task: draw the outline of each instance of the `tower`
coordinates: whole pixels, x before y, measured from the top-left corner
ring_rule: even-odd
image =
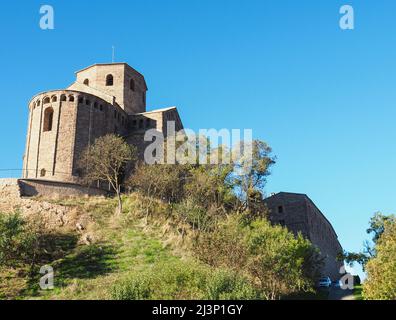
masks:
[[[67,89],[82,91],[97,95],[100,94],[104,94],[115,98],[114,104],[117,104],[129,115],[137,113],[142,113],[146,111],[146,95],[147,87],[144,77],[138,72],[127,64],[125,63],[113,63],[109,64],[96,64],[76,72],[76,81]]]

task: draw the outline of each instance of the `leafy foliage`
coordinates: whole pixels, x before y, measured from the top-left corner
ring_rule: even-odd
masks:
[[[363,296],[365,299],[386,300],[396,300],[396,223],[394,219],[390,218],[385,220],[384,225],[380,224],[381,235],[376,238],[376,255],[368,261],[366,268],[368,278],[363,285]],[[376,218],[372,221],[378,221]]]
[[[33,228],[33,225],[28,223],[17,213],[6,214],[0,213],[0,266],[17,266],[23,263],[34,265],[38,249],[38,244],[40,237],[39,231]]]
[[[384,232],[386,224],[392,224],[396,223],[396,218],[393,214],[388,216],[378,212],[370,219],[369,225],[370,225],[367,231],[368,234],[372,234],[372,242],[367,241],[364,243],[364,247],[363,251],[358,253],[354,252],[344,252],[340,259],[344,260],[352,266],[355,261],[362,265],[364,270],[369,261],[376,256],[376,245],[378,241]]]
[[[261,294],[265,299],[277,299],[284,295],[299,291],[307,291],[312,290],[315,283],[320,274],[321,261],[318,253],[311,243],[300,235],[296,238],[284,228],[277,226],[273,226],[267,221],[263,219],[257,219],[246,225],[238,216],[232,216],[219,226],[216,231],[204,235],[196,249],[198,257],[203,261],[215,267],[225,267],[248,275],[256,280]]]

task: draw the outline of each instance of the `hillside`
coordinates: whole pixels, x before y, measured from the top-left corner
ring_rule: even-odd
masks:
[[[10,270],[1,276],[4,280],[0,285],[0,298],[11,298],[30,299],[35,298],[56,299],[105,299],[110,298],[109,288],[116,282],[132,274],[145,271],[155,266],[170,262],[185,261],[192,260],[189,253],[187,237],[182,234],[187,232],[188,226],[184,225],[171,225],[170,221],[163,220],[162,215],[156,215],[156,212],[168,210],[166,206],[156,201],[146,199],[136,194],[124,198],[124,214],[118,218],[113,215],[117,204],[115,200],[102,198],[84,198],[60,200],[46,199],[29,200],[36,204],[43,203],[64,209],[69,219],[67,223],[61,226],[47,224],[47,242],[45,246],[50,245],[49,255],[55,258],[51,265],[54,269],[55,275],[55,290],[39,291],[38,281],[28,281],[21,270]],[[145,215],[150,208],[150,216]]]
[[[118,215],[118,199],[102,197],[87,197],[21,198],[15,180],[0,183],[0,253],[0,299],[119,299],[123,300],[150,299],[204,299],[208,300],[227,299],[276,299],[292,297],[315,298],[314,286],[320,274],[321,262],[317,248],[301,235],[296,236],[281,226],[273,226],[265,216],[265,208],[254,205],[252,209],[240,212],[228,206],[235,198],[202,196],[197,187],[191,189],[193,194],[183,193],[183,197],[172,202],[163,200],[157,190],[151,190],[152,197],[145,196],[143,190],[122,195],[123,211]],[[43,291],[39,284],[45,272],[40,274],[40,268],[50,266],[54,272],[54,288]],[[168,175],[160,175],[173,191],[173,179],[168,179]],[[214,189],[211,182],[207,190]],[[151,175],[142,175],[146,179]]]

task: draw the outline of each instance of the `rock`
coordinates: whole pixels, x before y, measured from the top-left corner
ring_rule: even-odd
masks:
[[[85,229],[83,225],[81,223],[77,223],[76,225],[76,229],[79,231],[83,231]]]
[[[87,234],[83,236],[83,240],[86,245],[91,245],[93,240],[92,237],[88,234]]]

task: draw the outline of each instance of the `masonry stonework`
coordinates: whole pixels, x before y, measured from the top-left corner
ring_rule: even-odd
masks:
[[[300,233],[314,244],[320,250],[322,258],[324,258],[324,263],[323,276],[329,276],[333,281],[341,278],[340,269],[343,265],[343,262],[337,260],[337,255],[343,251],[338,239],[337,235],[331,224],[308,196],[303,194],[281,192],[265,199],[265,202],[270,212],[270,221],[275,224],[279,224],[286,227],[295,234]]]
[[[113,133],[124,137],[128,142],[137,147],[141,155],[147,142],[144,142],[144,135],[147,129],[154,129],[166,135],[167,121],[176,121],[176,131],[183,129],[182,123],[175,107],[146,112],[146,95],[147,87],[144,77],[138,72],[125,63],[114,63],[110,64],[97,64],[76,72],[76,81],[66,89],[43,92],[33,97],[29,104],[29,118],[26,147],[24,158],[23,173],[23,179],[33,179],[63,183],[79,183],[81,169],[79,160],[82,152],[98,138],[107,134]]]

